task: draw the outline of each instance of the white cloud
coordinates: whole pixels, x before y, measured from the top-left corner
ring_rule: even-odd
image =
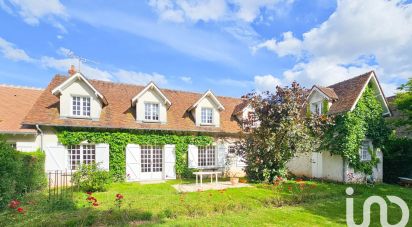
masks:
[[[265,48],[276,53],[277,53],[278,56],[282,57],[288,55],[300,55],[302,46],[302,42],[298,39],[294,37],[292,32],[288,31],[290,32],[287,32],[283,33],[283,40],[281,41],[277,41],[274,39],[270,39],[259,44],[252,48],[253,52],[255,52],[262,48]]]
[[[175,1],[171,0],[150,0],[149,5],[155,9],[161,19],[174,22],[183,22],[188,21],[193,22],[202,21],[209,22],[207,21],[232,20],[241,20],[248,23],[252,22],[257,18],[258,18],[263,8],[273,11],[281,3],[289,5],[294,1],[290,0],[179,0]]]
[[[269,75],[264,75],[260,76],[258,75],[254,77],[254,83],[257,90],[258,91],[262,92],[267,91],[271,91],[273,92],[275,90],[276,86],[282,86],[282,84],[281,80],[277,78],[272,75],[268,74]]]
[[[165,76],[161,74],[155,72],[153,73],[146,73],[133,71],[129,71],[121,69],[113,73],[113,74],[118,80],[122,82],[135,84],[144,85],[148,84],[151,81],[155,82],[158,85],[163,85],[167,84],[167,80]]]
[[[181,79],[179,80],[181,80],[186,83],[191,84],[192,82],[192,78],[188,76],[183,76],[179,78]]]
[[[63,4],[58,0],[0,0],[0,5],[2,9],[11,14],[13,14],[13,10],[17,11],[18,15],[29,25],[38,25],[43,18],[57,28],[64,32],[66,31],[62,24],[57,21],[55,17],[62,18],[67,18],[68,15]]]
[[[14,61],[24,61],[29,62],[33,60],[34,59],[31,59],[24,50],[16,48],[14,44],[9,42],[4,39],[0,37],[0,53],[1,51],[4,57]]]
[[[373,69],[378,70],[377,74],[382,83],[387,84],[384,88],[392,90],[395,85],[391,82],[398,78],[405,79],[412,75],[412,25],[412,4],[408,4],[402,0],[387,1],[383,0],[365,0],[361,1],[339,0],[336,10],[325,22],[303,34],[300,47],[307,58],[301,60],[291,69],[283,72],[287,80],[296,79],[305,81],[309,85],[314,83],[327,84],[334,83],[339,81]],[[298,57],[302,52],[298,53],[296,45],[286,46],[282,49],[280,43],[298,39],[292,36],[285,37],[283,41],[279,42],[269,40],[264,46],[276,52],[280,57],[290,53]]]

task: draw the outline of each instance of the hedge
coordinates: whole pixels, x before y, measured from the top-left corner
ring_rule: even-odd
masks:
[[[4,208],[9,203],[11,199],[15,199],[24,193],[30,192],[35,190],[39,190],[45,187],[47,182],[44,165],[45,161],[45,155],[41,152],[20,152],[15,150],[0,137],[0,177],[1,181],[0,186],[0,209]]]
[[[384,150],[384,156],[383,167],[384,175],[383,180],[387,183],[395,183],[399,182],[398,177],[407,177],[412,178],[412,139],[408,138],[397,138],[392,136],[385,145]]]

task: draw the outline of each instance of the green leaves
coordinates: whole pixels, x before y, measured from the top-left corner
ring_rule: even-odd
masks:
[[[116,181],[123,181],[125,178],[125,170],[126,166],[125,159],[125,151],[127,144],[152,145],[156,145],[175,144],[176,160],[176,173],[180,176],[186,176],[190,173],[187,162],[187,153],[188,145],[191,144],[199,146],[209,145],[213,142],[213,138],[209,136],[199,135],[181,135],[158,132],[158,133],[142,131],[125,131],[121,132],[115,131],[107,131],[88,129],[57,128],[57,136],[60,142],[64,145],[75,145],[87,140],[90,143],[107,143],[110,147],[110,172]]]

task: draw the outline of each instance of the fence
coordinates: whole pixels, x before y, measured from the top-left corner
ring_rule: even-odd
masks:
[[[59,200],[70,197],[73,197],[72,177],[73,171],[69,171],[65,170],[67,171],[54,171],[48,172],[48,196],[49,202],[55,200]]]

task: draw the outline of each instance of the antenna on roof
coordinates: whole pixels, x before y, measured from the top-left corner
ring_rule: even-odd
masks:
[[[72,51],[68,49],[64,48],[62,48],[62,53],[65,55],[70,58],[77,59],[78,61],[78,71],[80,72],[81,67],[81,63],[85,63],[88,62],[96,64],[98,64],[98,62],[93,61],[89,59],[87,59],[78,55],[77,55]]]

